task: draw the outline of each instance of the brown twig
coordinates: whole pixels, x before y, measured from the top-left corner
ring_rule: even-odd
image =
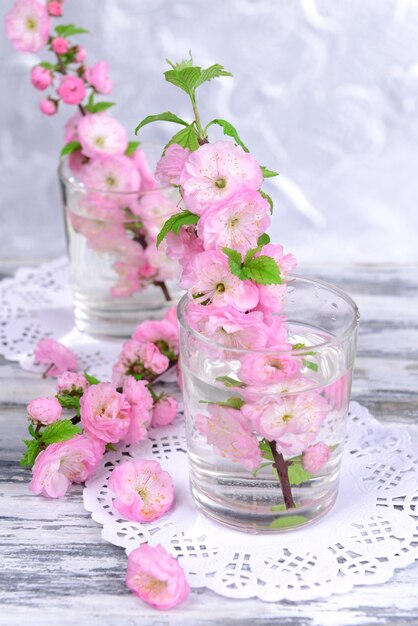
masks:
[[[270,448],[274,459],[273,467],[277,470],[286,509],[297,508],[294,502],[290,484],[288,474],[288,468],[287,464],[284,459],[282,454],[277,451],[276,442],[274,441],[269,441]]]

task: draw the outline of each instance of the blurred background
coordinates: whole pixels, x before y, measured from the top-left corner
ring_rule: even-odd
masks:
[[[198,91],[203,121],[219,116],[232,122],[260,162],[282,174],[264,187],[276,201],[271,235],[296,255],[303,269],[320,262],[346,263],[418,262],[418,1],[406,0],[101,0],[97,2],[65,0],[65,23],[74,23],[92,31],[76,39],[87,47],[90,63],[107,59],[116,86],[111,98],[119,104],[112,111],[131,131],[145,115],[170,110],[187,119],[190,113],[186,96],[162,79],[166,57],[179,61],[192,50],[195,63],[204,66],[217,62],[233,73],[235,78],[217,79]],[[0,258],[49,258],[65,253],[65,244],[56,171],[58,155],[63,143],[63,128],[71,108],[64,105],[55,118],[43,118],[37,107],[43,95],[31,86],[28,73],[32,65],[48,56],[17,53],[3,35],[0,44],[0,123]],[[143,129],[140,140],[166,143],[174,127],[160,123]],[[3,0],[4,14],[13,1]]]

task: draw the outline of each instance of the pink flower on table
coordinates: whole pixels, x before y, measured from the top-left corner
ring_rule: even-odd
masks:
[[[62,99],[64,103],[72,105],[76,105],[80,104],[83,100],[85,96],[85,85],[82,79],[75,76],[62,76],[60,84],[57,90],[58,95]]]
[[[167,356],[170,352],[178,355],[179,348],[178,327],[167,320],[148,320],[139,324],[134,331],[132,337],[135,340],[142,343],[150,342],[157,346],[161,352]]]
[[[238,410],[217,405],[208,405],[208,411],[209,415],[198,414],[195,418],[195,424],[199,431],[206,436],[207,443],[215,447],[221,456],[233,461],[237,461],[247,469],[252,470],[256,469],[261,464],[261,455],[256,437],[253,433],[248,421],[242,412]]]
[[[61,2],[53,0],[48,3],[47,6],[49,14],[50,15],[54,17],[58,17],[62,15],[62,7]]]
[[[177,144],[171,144],[165,151],[164,155],[157,164],[156,169],[156,178],[162,183],[173,185],[180,185],[180,177],[184,167],[185,162],[190,154],[190,150]]]
[[[32,421],[45,425],[51,424],[61,418],[62,412],[62,408],[59,402],[56,398],[38,398],[33,400],[28,404],[27,409],[28,415]]]
[[[117,443],[125,438],[129,430],[131,418],[130,412],[131,408],[126,398],[125,394],[117,392],[111,383],[100,383],[91,386],[86,390],[80,400],[80,414],[81,422],[84,432],[90,437],[108,443]]]
[[[87,114],[78,122],[78,133],[83,152],[86,156],[93,157],[104,155],[123,155],[128,145],[128,137],[126,129],[114,118],[103,112],[104,113]],[[140,177],[131,160],[127,157],[123,157],[126,161],[126,168],[136,172],[136,177],[135,190],[139,189]]]
[[[36,66],[31,69],[31,81],[33,86],[37,89],[41,91],[47,89],[51,85],[52,81],[52,76],[51,71],[39,65]]]
[[[51,45],[51,47],[54,52],[59,55],[62,55],[67,53],[69,48],[69,43],[67,39],[63,37],[56,37],[52,40]]]
[[[99,61],[89,68],[86,68],[84,76],[88,83],[99,93],[105,95],[109,94],[113,88],[113,80],[108,76],[109,68],[108,63],[104,61]]]
[[[156,180],[152,171],[145,153],[140,147],[137,147],[130,157],[140,175],[141,181],[141,191],[153,190],[156,188],[157,184]]]
[[[112,369],[112,380],[115,386],[121,386],[126,376],[141,376],[145,377],[162,374],[168,368],[169,362],[168,358],[151,342],[142,343],[132,339],[125,342],[122,347],[122,351]]]
[[[125,198],[120,192],[133,192],[138,190],[140,185],[140,177],[131,160],[127,157],[123,155],[106,155],[93,158],[86,169],[84,179],[85,185],[91,189],[110,193],[119,192],[112,197],[119,205],[125,205],[129,202],[129,198]]]
[[[244,190],[235,194],[222,203],[208,208],[201,217],[197,225],[197,234],[203,239],[205,250],[220,250],[224,247],[228,247],[245,254],[249,249],[257,247],[257,240],[267,229],[270,224],[270,205],[261,195],[258,191],[250,190]]]
[[[171,508],[174,500],[174,491],[172,479],[169,473],[163,470],[157,461],[150,461],[142,460],[123,462],[112,470],[109,480],[109,488],[117,496],[113,501],[113,507],[125,518],[133,521],[150,522],[159,518]]]
[[[58,393],[72,394],[74,393],[78,394],[82,394],[88,387],[88,383],[84,375],[69,371],[66,371],[58,377],[57,382],[56,388]]]
[[[224,345],[234,348],[252,349],[256,349],[265,347],[269,334],[268,326],[264,322],[262,313],[257,311],[245,313],[229,306],[221,307],[210,305],[202,307],[200,304],[189,303],[187,310],[187,318],[192,327],[205,335]]]
[[[306,471],[312,474],[316,474],[325,466],[328,461],[330,457],[330,447],[324,443],[319,442],[311,446],[309,446],[304,452],[302,456],[302,465],[305,470]]]
[[[142,380],[137,380],[132,376],[127,376],[123,382],[123,392],[130,405],[130,417],[131,419],[129,429],[124,438],[124,443],[134,444],[148,438],[148,429],[151,423],[151,413],[153,406],[153,399],[146,382]]]
[[[44,3],[36,0],[15,0],[12,9],[6,14],[5,19],[6,35],[16,49],[25,52],[38,52],[47,42],[49,37],[50,25],[50,19]]]
[[[154,406],[152,414],[152,420],[151,425],[154,427],[165,426],[171,424],[175,417],[177,413],[178,409],[178,402],[176,398],[169,396],[164,396],[158,399]]]
[[[29,488],[35,494],[40,494],[52,498],[64,497],[71,483],[83,483],[91,477],[104,453],[104,444],[81,435],[77,435],[68,441],[50,444],[37,457],[32,471],[33,475]]]
[[[258,302],[258,290],[255,284],[250,281],[243,281],[231,273],[226,255],[216,251],[208,251],[199,254],[190,260],[190,273],[187,277],[187,281],[182,280],[181,285],[184,289],[189,287],[195,302],[200,303],[206,302],[219,306],[231,306],[241,311],[246,311],[254,308]]]
[[[38,342],[34,352],[35,360],[37,363],[44,364],[48,366],[47,374],[50,376],[57,376],[69,370],[72,371],[77,369],[77,359],[75,354],[65,346],[56,340],[49,338],[44,338]]]
[[[50,116],[54,115],[57,111],[57,105],[55,101],[49,98],[42,100],[39,104],[40,111],[45,115]]]
[[[299,359],[290,355],[279,355],[266,353],[264,354],[248,354],[242,357],[239,373],[240,380],[249,385],[261,385],[265,386],[286,381],[295,377],[299,372],[300,366]],[[285,344],[282,349],[290,348],[289,344]]]
[[[190,590],[183,570],[176,560],[160,545],[153,547],[144,543],[130,553],[128,557],[128,565],[126,577],[126,583],[129,589],[145,602],[158,609],[163,610],[171,609],[180,604],[187,598]]]
[[[218,205],[229,198],[238,191],[249,190],[258,190],[262,185],[263,177],[260,167],[253,156],[231,142],[227,141],[217,141],[219,142],[205,144],[195,151],[191,153],[185,162],[180,178],[183,197],[188,208],[194,213],[201,214],[207,209]]]

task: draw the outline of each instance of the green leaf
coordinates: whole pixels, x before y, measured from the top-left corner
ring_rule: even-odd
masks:
[[[244,266],[248,265],[248,264],[254,256],[257,253],[261,251],[262,246],[258,246],[255,248],[249,249],[245,255],[244,260]]]
[[[273,452],[272,454],[271,448],[269,442],[265,439],[263,439],[259,441],[259,447],[262,457],[271,461],[274,461]]]
[[[298,526],[306,522],[308,517],[301,515],[292,515],[280,517],[274,520],[270,525],[271,528],[290,528]]]
[[[264,178],[269,178],[274,177],[279,175],[277,172],[270,170],[264,166],[260,166],[260,168],[262,172]]]
[[[222,65],[218,64],[214,64],[208,68],[201,70],[200,77],[196,80],[195,88],[196,88],[205,82],[209,81],[217,77],[223,77],[227,76],[231,77],[233,76],[230,72],[226,71]]]
[[[37,435],[34,428],[33,423],[29,423],[28,427],[28,431],[30,435],[34,438],[37,438]]]
[[[233,125],[227,121],[222,119],[217,118],[211,121],[206,127],[205,132],[211,125],[216,124],[222,127],[224,135],[226,135],[234,138],[236,143],[242,147],[246,151],[244,152],[249,152],[249,150],[244,143],[240,138],[237,131]]]
[[[201,68],[196,66],[182,67],[177,66],[173,69],[169,70],[164,73],[165,79],[172,84],[180,88],[188,94],[193,96],[195,88],[199,85],[198,81],[201,76]]]
[[[272,215],[274,206],[273,205],[273,201],[272,199],[267,193],[260,189],[259,192],[262,196],[265,199],[269,202],[270,208],[270,212]]]
[[[41,449],[41,445],[39,440],[35,440],[31,439],[32,440],[24,440],[25,446],[26,444],[27,449],[24,455],[21,459],[19,463],[22,466],[27,466],[32,467]]]
[[[101,112],[107,110],[113,106],[117,103],[111,102],[106,102],[102,101],[104,102],[99,102],[93,105],[91,110],[90,111],[90,112],[95,113]]]
[[[77,426],[72,423],[71,420],[59,420],[46,427],[42,434],[41,439],[42,442],[47,445],[54,443],[68,440],[75,436],[76,434],[81,433],[81,429]]]
[[[302,361],[304,366],[310,369],[315,372],[319,371],[318,370],[318,364],[313,362],[306,359],[303,359]]]
[[[263,285],[278,284],[282,284],[280,270],[276,262],[272,257],[262,255],[252,259],[247,263],[245,264],[244,269],[245,277],[253,280],[255,283]]]
[[[170,217],[164,224],[162,228],[157,237],[156,245],[158,247],[169,232],[173,231],[177,235],[179,230],[181,226],[186,225],[192,225],[196,224],[199,220],[199,216],[190,212],[186,210],[176,214]]]
[[[192,151],[198,150],[200,143],[199,145],[198,136],[195,127],[191,124],[174,135],[164,148],[164,153],[168,146],[173,144],[177,144]]]
[[[89,384],[89,385],[93,385],[101,383],[100,382],[100,380],[95,377],[91,375],[85,370],[83,373],[84,376]]]
[[[62,148],[60,155],[63,156],[71,154],[76,151],[81,149],[81,143],[77,141],[73,141],[68,143]]]
[[[245,388],[246,384],[240,381],[234,379],[228,376],[220,376],[216,378],[216,381],[224,383],[225,387],[234,387]]]
[[[156,121],[167,121],[183,125],[187,127],[189,123],[180,118],[176,115],[168,111],[159,114],[153,115],[148,116],[141,121],[138,125],[135,130],[136,135],[140,129],[146,125]]]
[[[201,401],[204,403],[217,405],[218,406],[240,410],[245,403],[245,402],[242,398],[238,397],[231,397],[224,401],[217,402],[207,401]]]
[[[229,261],[229,266],[231,273],[243,280],[246,278],[245,274],[242,267],[242,258],[239,252],[234,250],[227,247],[223,247],[222,250],[228,257]]]
[[[288,466],[288,472],[289,482],[293,485],[298,485],[311,479],[312,475],[304,470],[301,463],[293,463]]]
[[[269,244],[271,240],[268,234],[267,233],[263,233],[258,239],[257,242],[257,246],[261,246],[262,247],[265,245]]]
[[[76,410],[78,416],[80,416],[80,400],[79,396],[75,395],[67,394],[57,394],[56,397],[62,407],[68,409],[72,408]]]
[[[140,142],[138,141],[130,141],[128,144],[127,148],[125,151],[125,155],[127,156],[131,156],[137,149],[140,145]]]
[[[39,67],[40,66],[48,70],[55,70],[56,66],[46,61],[43,61],[39,63]]]
[[[254,477],[256,477],[261,471],[267,467],[271,467],[272,464],[270,463],[262,463],[259,467],[252,471],[253,478]]]
[[[117,451],[117,448],[111,443],[107,443],[105,447],[105,450],[108,451]]]
[[[271,507],[271,511],[274,512],[283,511],[287,511],[286,506],[283,502],[283,504],[275,505]]]
[[[72,35],[89,33],[89,31],[83,28],[77,27],[72,24],[68,24],[70,25],[60,25],[56,26],[55,30],[56,32],[59,36],[68,37],[72,36]]]

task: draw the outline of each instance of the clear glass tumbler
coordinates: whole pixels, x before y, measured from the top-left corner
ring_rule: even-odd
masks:
[[[180,353],[192,494],[197,504],[205,514],[226,525],[248,532],[279,532],[308,524],[327,513],[336,499],[355,355],[359,313],[354,301],[338,288],[320,281],[293,275],[288,279],[283,308],[278,314],[286,317],[287,338],[282,350],[249,350],[234,347],[231,337],[225,332],[225,342],[219,343],[192,329],[188,321],[189,296],[185,294],[178,306],[180,329]]]
[[[164,242],[157,250],[155,246],[155,239],[164,222],[172,214],[179,211],[178,205],[180,198],[176,190],[169,187],[159,187],[153,181],[150,189],[134,192],[121,193],[88,188],[74,176],[69,166],[69,158],[63,158],[58,169],[62,194],[74,305],[75,322],[78,329],[89,334],[128,337],[137,324],[145,319],[159,319],[168,307],[177,303],[182,293],[177,286],[180,271],[177,262],[167,259]]]

